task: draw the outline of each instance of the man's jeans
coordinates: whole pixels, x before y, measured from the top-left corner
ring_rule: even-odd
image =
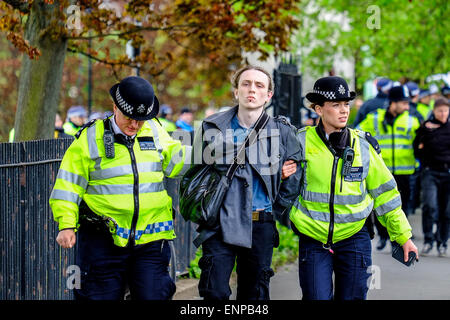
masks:
[[[300,236],[299,243],[299,278],[304,300],[332,300],[333,298],[337,300],[362,300],[366,299],[368,288],[368,280],[370,276],[367,269],[372,265],[371,256],[371,240],[365,225],[359,232],[347,239],[338,242],[332,245],[333,254],[328,250],[324,249],[322,243],[303,235]],[[333,296],[333,271],[335,275],[335,288]]]
[[[427,168],[426,167],[422,173],[422,184],[423,202],[422,223],[425,242],[431,244],[436,241],[438,246],[442,245],[447,248],[447,241],[449,236],[450,218],[450,172],[436,171]],[[433,234],[433,227],[434,223],[437,223],[437,229],[435,234]]]
[[[237,300],[269,300],[269,282],[274,273],[271,267],[273,248],[278,246],[278,234],[274,221],[268,221],[264,222],[253,222],[252,239],[252,248],[245,248],[227,244],[222,241],[221,233],[219,233],[206,240],[202,245],[203,255],[198,264],[202,270],[199,285],[199,294],[206,300],[228,300],[231,294],[231,290],[229,285],[230,277],[236,261],[237,265]]]

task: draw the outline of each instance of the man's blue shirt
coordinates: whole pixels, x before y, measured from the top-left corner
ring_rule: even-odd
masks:
[[[267,212],[272,212],[272,205],[268,196],[264,188],[263,183],[260,178],[258,174],[252,168],[253,182],[253,186],[252,211],[263,210]],[[233,133],[234,143],[238,145],[242,144],[249,133],[253,127],[249,129],[245,128],[240,125],[236,114],[231,121],[231,128],[233,129]]]

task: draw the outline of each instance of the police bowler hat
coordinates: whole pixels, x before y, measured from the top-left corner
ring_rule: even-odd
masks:
[[[154,90],[151,84],[146,80],[140,77],[131,76],[126,78],[125,78],[120,82],[111,87],[110,94],[117,108],[126,116],[132,119],[140,121],[143,120],[148,120],[156,117],[159,111],[159,102],[154,93]]]
[[[312,92],[306,94],[306,98],[313,103],[322,103],[326,101],[347,101],[355,99],[356,94],[354,91],[350,91],[347,83],[343,78],[335,76],[330,76],[318,79],[315,83]]]
[[[409,91],[407,87],[408,86],[402,85],[400,86],[396,86],[392,87],[388,94],[388,97],[389,101],[393,102],[404,101],[409,101],[410,99]]]

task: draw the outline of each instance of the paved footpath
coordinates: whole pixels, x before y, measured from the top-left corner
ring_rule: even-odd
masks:
[[[373,247],[372,262],[374,266],[372,270],[377,274],[371,278],[371,283],[372,287],[368,293],[368,300],[450,300],[450,254],[446,257],[438,257],[436,247],[428,256],[420,256],[419,261],[409,268],[403,265],[391,257],[391,252],[390,243],[380,252],[375,249],[378,238],[376,237],[372,242]],[[287,265],[280,269],[272,279],[271,284],[271,299],[276,300],[286,300],[301,299],[301,291],[299,287],[298,274],[298,263]],[[419,255],[423,245],[423,236],[421,226],[421,212],[417,210],[416,214],[412,215],[409,219],[413,229],[414,242],[419,249]]]

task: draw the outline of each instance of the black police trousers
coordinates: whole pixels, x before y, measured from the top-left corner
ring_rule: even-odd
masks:
[[[75,290],[75,299],[80,300],[123,300],[126,288],[129,287],[132,300],[166,300],[171,298],[175,292],[175,285],[168,272],[168,267],[171,255],[168,240],[161,240],[131,247],[119,247],[114,245],[112,237],[108,232],[103,232],[80,227],[77,238],[78,244],[76,262],[81,272],[81,288]]]
[[[271,267],[273,248],[278,246],[279,239],[278,232],[274,221],[267,221],[263,222],[253,221],[252,240],[252,248],[246,248],[228,244],[222,241],[221,233],[216,234],[202,243],[203,255],[199,262],[201,270],[201,275],[199,285],[199,290],[200,296],[207,300],[229,300],[231,293],[231,289],[229,285],[230,277],[236,261],[237,283],[237,289],[236,300],[269,300],[269,282],[274,273]]]

